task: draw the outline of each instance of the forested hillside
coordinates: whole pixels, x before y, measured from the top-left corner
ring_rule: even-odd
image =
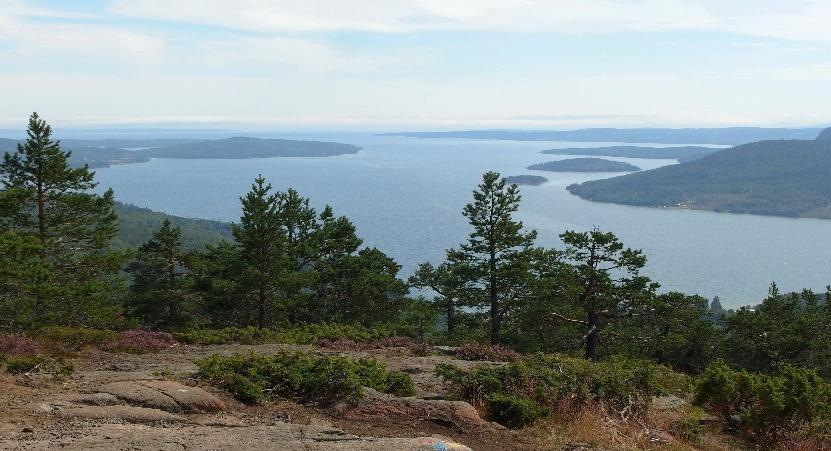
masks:
[[[798,217],[831,218],[831,177],[831,141],[815,140],[809,141],[792,140],[788,141],[764,141],[730,148],[690,162],[608,179],[591,181],[568,187],[569,191],[588,200],[652,207],[677,207],[725,212]]]
[[[223,222],[201,219],[197,219],[174,216],[127,204],[116,202],[115,207],[118,217],[118,234],[114,243],[117,247],[134,248],[151,239],[153,235],[161,227],[166,219],[174,226],[182,229],[182,247],[186,249],[193,249],[225,239],[231,239],[231,224]]]

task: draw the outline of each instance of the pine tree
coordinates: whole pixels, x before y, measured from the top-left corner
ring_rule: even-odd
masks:
[[[448,260],[456,264],[469,266],[472,279],[481,289],[477,304],[489,309],[490,329],[490,340],[494,345],[500,342],[501,324],[511,302],[516,300],[528,263],[528,254],[536,237],[536,231],[524,232],[522,222],[513,219],[513,215],[518,209],[521,198],[517,185],[507,185],[506,180],[495,172],[484,173],[483,181],[473,193],[474,201],[466,206],[463,211],[473,229],[467,241],[457,250],[448,252]]]
[[[35,309],[37,299],[48,296],[50,287],[49,282],[53,277],[49,269],[40,258],[42,247],[35,236],[6,230],[0,232],[0,330],[14,330],[29,329],[35,326]]]
[[[112,321],[117,313],[114,297],[122,284],[116,273],[124,262],[124,254],[107,251],[110,243],[117,232],[117,219],[113,203],[113,191],[109,190],[100,196],[88,192],[98,185],[93,181],[94,175],[87,166],[72,169],[68,163],[71,152],[62,151],[59,142],[52,140],[52,128],[34,112],[29,120],[26,142],[18,145],[16,152],[5,154],[0,169],[0,175],[5,191],[0,207],[0,222],[3,228],[36,237],[40,244],[40,257],[43,263],[49,266],[54,276],[51,282],[57,290],[47,298],[37,298],[35,313],[38,324],[52,323],[86,324]]]
[[[453,341],[456,333],[458,309],[464,304],[464,299],[468,298],[468,293],[472,288],[467,283],[470,278],[463,273],[467,268],[460,265],[453,265],[447,262],[434,267],[430,262],[419,265],[415,274],[409,280],[410,284],[417,288],[433,290],[437,295],[432,301],[435,308],[443,313],[446,321],[447,339]]]
[[[173,227],[169,220],[165,219],[164,223],[148,242],[139,247],[134,260],[127,269],[133,276],[128,305],[128,313],[141,319],[144,326],[154,328],[163,327],[168,328],[182,326],[192,319],[187,313],[189,296],[186,278],[189,272],[181,245],[181,231],[179,227]]]
[[[572,262],[572,278],[577,286],[577,298],[574,305],[583,312],[583,319],[569,318],[561,314],[554,314],[558,319],[584,325],[585,358],[596,359],[602,329],[608,322],[631,313],[633,308],[650,300],[657,286],[638,274],[647,261],[641,250],[626,249],[613,233],[605,233],[595,229],[590,232],[567,231],[559,237],[566,244],[565,257]]]
[[[59,141],[53,141],[51,127],[34,112],[29,120],[26,142],[17,145],[17,152],[5,154],[0,169],[5,189],[19,190],[27,195],[25,207],[32,207],[34,214],[21,219],[15,228],[34,232],[45,247],[45,257],[57,258],[63,249],[69,248],[74,251],[96,251],[106,247],[117,232],[116,217],[113,205],[113,193],[109,189],[102,197],[86,193],[98,185],[93,180],[94,174],[88,167],[72,168],[68,165],[71,152],[61,150]]]
[[[278,213],[279,195],[271,193],[272,186],[261,176],[257,176],[250,190],[241,200],[243,213],[239,224],[232,225],[232,232],[236,242],[240,248],[241,256],[246,265],[246,278],[248,283],[255,291],[258,328],[266,328],[268,308],[278,287],[278,278],[285,269],[287,264],[284,253],[285,241],[280,229],[280,222]]]

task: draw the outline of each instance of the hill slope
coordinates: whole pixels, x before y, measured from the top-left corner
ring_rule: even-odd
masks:
[[[690,208],[725,212],[798,217],[831,218],[831,141],[816,140],[808,141],[763,141],[723,150],[690,162],[603,180],[591,181],[567,187],[570,192],[588,200],[641,206]]]
[[[165,219],[170,220],[173,225],[182,228],[182,244],[184,248],[191,249],[198,248],[205,244],[231,238],[231,231],[230,224],[218,221],[178,217],[127,204],[116,202],[116,209],[118,216],[118,233],[115,245],[121,248],[138,246],[149,240],[160,227]]]

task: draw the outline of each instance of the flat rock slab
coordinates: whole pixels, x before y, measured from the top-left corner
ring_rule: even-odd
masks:
[[[134,424],[104,424],[86,429],[83,434],[66,435],[59,438],[32,435],[15,437],[11,439],[0,437],[0,448],[53,449],[85,450],[90,449],[143,449],[166,450],[198,449],[203,450],[328,450],[416,450],[420,451],[449,450],[469,450],[469,448],[440,437],[390,438],[358,437],[333,428],[282,423],[270,425],[239,428],[223,428],[189,425],[162,427]]]
[[[137,406],[163,410],[167,412],[177,413],[188,412],[210,412],[224,409],[224,403],[215,396],[198,387],[185,386],[176,382],[159,380],[135,380],[110,383],[101,387],[100,391],[118,398],[129,404]]]
[[[79,405],[67,403],[46,403],[38,406],[37,411],[44,413],[51,413],[63,418],[77,418],[95,420],[134,423],[177,422],[184,422],[184,418],[161,410],[141,407],[119,405],[113,406],[99,406]]]

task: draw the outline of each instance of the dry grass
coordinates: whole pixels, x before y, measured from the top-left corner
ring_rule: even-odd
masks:
[[[564,405],[557,408],[549,418],[520,432],[535,449],[548,450],[560,450],[577,444],[588,447],[611,450],[676,450],[680,451],[695,450],[730,450],[742,448],[726,445],[724,438],[708,431],[701,435],[696,444],[672,432],[675,426],[680,421],[689,418],[690,413],[687,408],[665,411],[650,410],[646,415],[624,419],[599,405],[594,405],[581,408]]]

